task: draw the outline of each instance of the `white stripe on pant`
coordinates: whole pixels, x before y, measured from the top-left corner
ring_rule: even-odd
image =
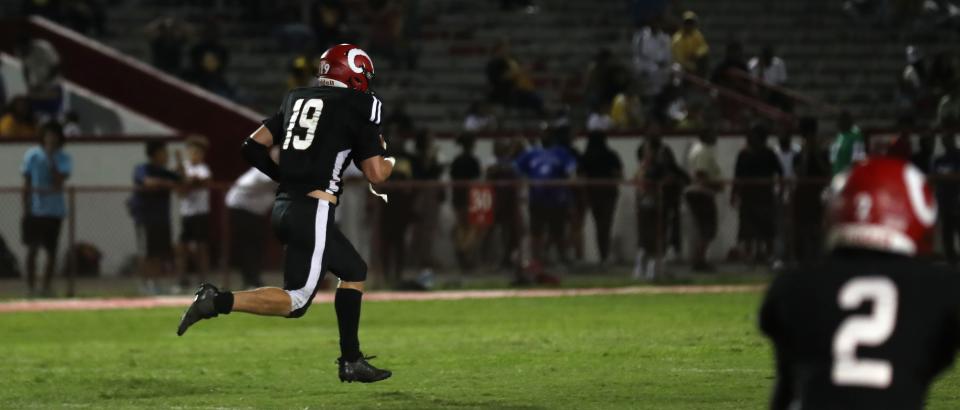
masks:
[[[315,221],[315,230],[314,245],[308,277],[304,287],[296,290],[286,290],[291,300],[291,312],[306,306],[313,295],[315,289],[322,274],[326,235],[329,211],[329,202],[322,200],[318,200]]]

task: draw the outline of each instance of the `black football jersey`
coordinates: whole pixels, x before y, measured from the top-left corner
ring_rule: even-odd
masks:
[[[321,190],[337,196],[341,194],[341,177],[352,160],[359,166],[362,161],[371,157],[386,154],[380,143],[381,100],[374,95],[345,88],[329,87],[306,87],[292,90],[286,96],[278,112],[263,121],[264,126],[270,131],[274,139],[273,143],[281,148],[279,165],[280,171],[280,186],[277,194],[303,195],[315,190]]]
[[[782,274],[771,284],[760,312],[760,328],[774,342],[777,365],[777,383],[771,408],[779,409],[921,409],[934,377],[952,364],[960,333],[960,281],[957,274],[911,258],[882,253],[857,250],[839,250],[823,262],[810,268]]]

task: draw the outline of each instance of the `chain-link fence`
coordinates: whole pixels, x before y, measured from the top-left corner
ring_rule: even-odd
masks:
[[[379,287],[428,288],[439,279],[452,284],[484,277],[491,284],[555,283],[570,278],[594,276],[630,281],[695,277],[699,274],[763,272],[816,259],[822,253],[824,237],[823,225],[826,179],[778,181],[764,180],[725,181],[709,186],[610,180],[532,182],[520,180],[469,182],[431,181],[390,182],[377,187],[389,197],[389,203],[369,194],[365,181],[348,181],[336,212],[337,224],[370,266],[370,282]],[[142,273],[143,240],[130,214],[131,187],[68,187],[65,191],[67,215],[62,222],[56,275],[72,291],[72,277],[139,278]],[[242,283],[235,268],[254,252],[230,245],[239,241],[260,241],[255,262],[265,272],[280,272],[283,251],[267,227],[268,215],[235,220],[223,201],[229,186],[219,183],[210,188],[211,214],[208,227],[210,263],[206,269],[190,263],[177,267],[172,256],[165,268],[168,275],[200,269],[190,280],[213,276],[238,288]],[[9,255],[1,267],[5,276],[22,276],[25,271],[27,247],[23,245],[22,236],[40,228],[24,217],[21,189],[0,189],[0,231]],[[176,194],[171,194],[169,242],[176,243],[182,230]],[[261,223],[262,229],[247,229]]]

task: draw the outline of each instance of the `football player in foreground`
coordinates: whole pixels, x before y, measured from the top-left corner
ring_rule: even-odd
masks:
[[[340,279],[334,303],[339,328],[341,356],[338,360],[340,381],[376,382],[390,377],[392,372],[371,366],[360,351],[358,336],[361,302],[368,267],[353,246],[334,224],[334,214],[341,191],[341,177],[352,160],[372,184],[383,182],[392,172],[394,160],[385,156],[385,144],[380,134],[381,103],[369,88],[375,71],[371,58],[361,49],[353,45],[341,44],[331,48],[322,55],[319,65],[318,86],[294,89],[287,94],[278,112],[267,119],[242,145],[243,156],[255,167],[280,183],[272,215],[272,223],[279,239],[285,244],[284,288],[267,287],[241,292],[224,292],[209,284],[201,285],[192,304],[182,317],[177,333],[181,335],[197,321],[236,311],[264,315],[300,318],[310,305],[322,277],[328,269]],[[271,160],[268,149],[275,145],[280,147],[279,165]]]
[[[915,258],[928,250],[936,218],[936,210],[930,188],[919,170],[899,159],[873,158],[834,178],[828,212],[828,247],[832,252],[824,261],[809,268],[780,275],[770,286],[760,313],[760,328],[775,344],[777,379],[771,405],[775,409],[921,409],[933,378],[952,364],[960,337],[960,280],[955,273],[928,264]]]

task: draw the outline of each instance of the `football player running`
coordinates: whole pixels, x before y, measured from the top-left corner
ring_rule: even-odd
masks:
[[[366,52],[354,45],[342,44],[328,49],[320,58],[317,86],[294,89],[287,94],[276,114],[264,120],[261,126],[242,143],[242,155],[253,166],[280,183],[272,215],[272,222],[277,236],[285,245],[284,288],[267,287],[241,292],[221,291],[211,284],[201,284],[194,301],[183,315],[177,333],[181,335],[196,322],[236,311],[264,315],[298,318],[304,315],[317,291],[318,284],[328,269],[340,279],[334,303],[339,329],[341,355],[338,361],[340,381],[375,382],[391,377],[391,372],[371,366],[360,350],[358,336],[361,302],[368,267],[353,246],[334,224],[334,214],[341,191],[341,177],[352,160],[361,170],[372,185],[387,179],[393,170],[394,158],[385,157],[385,144],[380,134],[381,102],[370,89],[375,67]],[[276,145],[280,147],[279,165],[270,159],[269,148]]]
[[[888,158],[871,158],[834,178],[828,212],[828,247],[832,253],[822,262],[809,268],[780,275],[770,286],[760,312],[760,328],[774,342],[777,378],[771,404],[772,409],[921,409],[933,378],[952,364],[960,337],[960,278],[954,273],[931,265],[915,257],[928,251],[936,217],[936,210],[930,188],[920,170],[900,160]]]

